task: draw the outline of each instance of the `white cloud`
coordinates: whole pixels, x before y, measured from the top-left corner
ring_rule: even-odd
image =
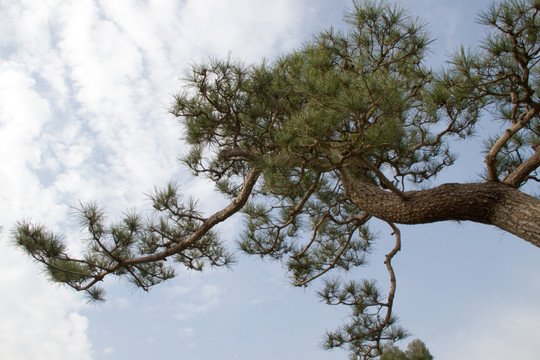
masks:
[[[91,346],[86,334],[88,319],[76,313],[83,307],[79,296],[64,289],[60,290],[46,281],[43,275],[38,274],[38,267],[21,256],[20,252],[8,245],[9,232],[14,222],[26,218],[40,219],[55,228],[66,219],[67,208],[54,189],[43,187],[36,169],[43,167],[44,145],[40,140],[44,130],[53,118],[54,108],[47,95],[40,91],[40,79],[47,74],[48,66],[43,67],[44,71],[37,75],[36,67],[39,62],[37,55],[44,45],[49,43],[47,28],[41,28],[47,22],[40,19],[38,11],[9,4],[8,14],[21,16],[7,21],[11,26],[19,19],[21,27],[15,27],[13,42],[20,46],[11,59],[0,62],[0,171],[0,202],[1,224],[5,227],[1,233],[0,252],[0,287],[4,290],[0,300],[0,359],[70,359],[74,358],[89,359]],[[47,62],[50,52],[45,51],[40,61]]]
[[[207,56],[207,49],[211,49],[216,55],[225,56],[232,50],[234,56],[238,56],[243,59],[258,60],[262,56],[270,56],[296,44],[296,36],[301,29],[298,19],[310,15],[303,12],[306,8],[303,2],[299,4],[286,0],[279,0],[270,2],[243,0],[228,1],[198,0],[188,0],[180,15],[181,22],[184,29],[182,44],[192,49],[198,49],[196,56]]]
[[[0,207],[3,215],[1,221],[7,226],[8,222],[24,217],[43,216],[43,220],[54,222],[61,220],[61,212],[66,208],[54,199],[55,194],[52,190],[43,188],[34,169],[40,166],[43,150],[37,140],[45,124],[50,121],[51,113],[49,102],[38,94],[35,89],[35,82],[24,71],[23,67],[14,63],[4,62],[0,64],[0,159],[0,174],[6,174],[0,177]]]
[[[223,55],[230,51],[240,58],[257,59],[293,45],[296,33],[303,30],[297,19],[310,14],[301,13],[306,4],[284,0],[272,2],[254,1],[168,1],[140,2],[127,0],[114,2],[82,0],[74,2],[50,1],[37,5],[30,1],[10,5],[11,24],[19,30],[12,44],[17,50],[13,58],[26,66],[28,75],[40,79],[40,86],[53,91],[43,96],[52,102],[53,119],[41,135],[41,166],[51,174],[55,190],[64,195],[65,199],[95,199],[115,204],[114,214],[127,205],[141,204],[142,194],[155,184],[162,184],[178,166],[174,159],[180,149],[178,128],[166,111],[165,105],[170,101],[170,96],[179,86],[177,79],[191,59],[205,57],[213,53]]]
[[[2,125],[2,131],[3,141],[24,142],[23,145],[28,145],[40,132],[44,123],[48,121],[50,117],[50,109],[49,105],[33,88],[35,84],[34,80],[26,75],[23,66],[12,62],[1,62],[0,67],[0,104],[2,111],[0,114],[0,122]],[[32,154],[34,163],[35,159],[36,154]]]
[[[80,315],[75,312],[83,306],[80,297],[65,289],[60,289],[50,284],[41,276],[36,276],[36,267],[2,243],[0,247],[1,268],[0,287],[4,290],[0,300],[0,359],[21,360],[34,359],[38,360],[59,359],[90,359],[91,346],[86,333],[88,325],[88,321],[86,317]]]
[[[39,166],[43,150],[37,140],[43,128],[51,119],[51,108],[49,102],[38,93],[35,88],[36,83],[26,72],[24,66],[11,62],[1,62],[0,67],[0,159],[0,189],[0,211],[4,228],[0,245],[0,288],[4,289],[0,302],[0,359],[70,359],[74,358],[89,359],[90,344],[86,334],[88,320],[75,312],[83,306],[79,296],[65,290],[59,290],[45,280],[43,276],[37,276],[37,267],[8,245],[7,240],[10,228],[15,220],[32,217],[48,221],[53,227],[65,218],[66,207],[59,202],[54,191],[42,187],[38,177],[32,170]]]
[[[65,72],[64,65],[60,60],[54,47],[56,41],[55,30],[58,26],[57,17],[58,9],[62,2],[57,0],[46,0],[37,2],[29,0],[2,2],[2,26],[0,30],[2,34],[0,44],[4,53],[4,58],[8,57],[22,65],[37,78],[45,80],[54,92],[58,92],[65,95],[67,90],[67,85],[62,74]],[[57,97],[55,101],[62,102],[63,98]]]

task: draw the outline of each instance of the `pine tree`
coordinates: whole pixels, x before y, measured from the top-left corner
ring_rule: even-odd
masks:
[[[415,339],[408,344],[406,351],[403,351],[398,347],[394,345],[389,345],[383,346],[382,357],[381,355],[380,360],[433,360],[433,357],[429,351],[424,343],[420,339]]]
[[[327,334],[325,348],[346,347],[354,358],[378,358],[384,345],[405,338],[408,332],[398,325],[392,310],[397,281],[391,261],[400,248],[401,236],[397,224],[418,224],[452,220],[467,220],[496,226],[540,248],[540,200],[522,190],[526,183],[539,182],[540,148],[539,96],[540,76],[540,3],[535,0],[510,0],[490,6],[479,18],[489,31],[480,47],[475,51],[458,50],[444,70],[434,71],[425,64],[431,41],[425,26],[400,7],[381,1],[356,1],[346,17],[347,31],[324,30],[303,47],[272,62],[248,65],[230,59],[214,60],[192,66],[185,77],[186,92],[177,95],[171,113],[183,123],[190,150],[182,161],[197,175],[209,176],[221,192],[232,199],[228,206],[208,217],[200,213],[194,200],[182,200],[180,187],[170,185],[151,194],[154,214],[148,221],[138,213],[129,213],[117,223],[109,224],[102,209],[96,204],[84,204],[79,212],[88,237],[83,258],[71,257],[60,237],[38,224],[21,221],[13,232],[14,242],[46,268],[51,279],[88,293],[93,300],[102,300],[105,292],[98,285],[105,276],[117,275],[145,290],[174,276],[174,263],[199,271],[208,266],[228,266],[233,260],[230,249],[225,247],[213,227],[242,211],[247,222],[238,244],[244,252],[281,261],[292,275],[295,286],[306,286],[321,277],[324,284],[318,293],[328,304],[350,306],[350,322]],[[486,140],[484,179],[475,183],[450,183],[430,188],[428,181],[453,164],[452,141],[457,138],[466,139],[474,132],[482,113],[495,118],[505,125],[498,135]],[[367,225],[373,217],[387,222],[395,237],[395,247],[385,258],[390,279],[389,294],[384,294],[373,280],[341,280],[332,269],[348,270],[363,265],[376,239]],[[413,342],[405,354],[410,359],[430,356],[426,348]]]

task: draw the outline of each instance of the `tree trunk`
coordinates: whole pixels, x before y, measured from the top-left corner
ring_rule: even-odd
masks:
[[[462,184],[454,183],[444,184],[431,189],[405,192],[403,197],[393,192],[385,191],[370,183],[356,179],[343,170],[341,176],[346,193],[350,200],[363,211],[373,216],[389,222],[405,224],[419,224],[450,220],[465,220],[492,225],[509,232],[531,243],[540,248],[540,200],[502,183],[491,182]]]

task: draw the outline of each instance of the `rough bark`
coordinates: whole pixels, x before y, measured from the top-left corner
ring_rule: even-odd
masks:
[[[540,167],[540,146],[536,146],[535,153],[531,157],[527,159],[522,163],[507,176],[502,182],[516,188],[520,186],[523,181],[534,171]]]
[[[507,185],[495,182],[473,183],[450,183],[441,185],[432,189],[406,192],[401,196],[392,192],[385,191],[372,184],[353,178],[346,171],[342,171],[342,179],[347,195],[356,206],[373,216],[389,222],[404,224],[420,224],[451,220],[470,221],[492,225],[509,232],[531,243],[540,248],[540,200]]]

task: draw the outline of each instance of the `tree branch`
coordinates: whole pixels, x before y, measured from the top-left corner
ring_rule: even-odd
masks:
[[[261,172],[261,170],[257,168],[253,168],[248,172],[241,189],[236,198],[227,206],[206,219],[191,235],[186,238],[181,240],[175,245],[161,252],[147,256],[125,260],[123,264],[128,265],[132,265],[163,260],[168,257],[184,250],[200,239],[210,230],[219,223],[222,222],[240,210],[246,203],[256,183]]]
[[[395,239],[395,246],[389,253],[385,255],[385,259],[384,263],[386,266],[389,274],[390,280],[390,289],[389,291],[386,305],[387,309],[385,318],[380,327],[381,330],[378,337],[377,342],[377,346],[380,350],[381,344],[380,344],[383,333],[383,329],[387,327],[391,322],[393,305],[397,284],[395,273],[393,268],[391,262],[393,258],[401,249],[401,234],[399,229],[392,223],[387,224],[392,228]]]
[[[371,171],[372,171],[383,184],[394,193],[396,194],[404,200],[406,200],[406,194],[401,191],[397,188],[394,185],[379,169],[370,162],[367,160],[362,156],[360,158],[362,163]]]
[[[495,182],[462,184],[454,183],[444,184],[428,190],[412,191],[405,192],[406,200],[393,193],[385,191],[370,183],[355,178],[345,169],[341,169],[340,174],[346,194],[359,209],[373,216],[388,222],[407,224],[418,224],[452,220],[465,220],[492,225],[509,232],[531,243],[540,248],[540,200],[507,185]]]
[[[488,174],[488,180],[490,181],[499,182],[496,166],[497,156],[500,151],[515,134],[519,131],[526,126],[533,117],[537,116],[540,110],[540,104],[536,104],[530,110],[520,116],[520,120],[507,129],[505,131],[492,147],[488,153],[485,158],[485,162],[487,166]]]
[[[540,166],[540,146],[537,146],[534,154],[522,163],[502,180],[502,182],[511,186],[517,188],[525,181],[526,181],[529,175]]]

